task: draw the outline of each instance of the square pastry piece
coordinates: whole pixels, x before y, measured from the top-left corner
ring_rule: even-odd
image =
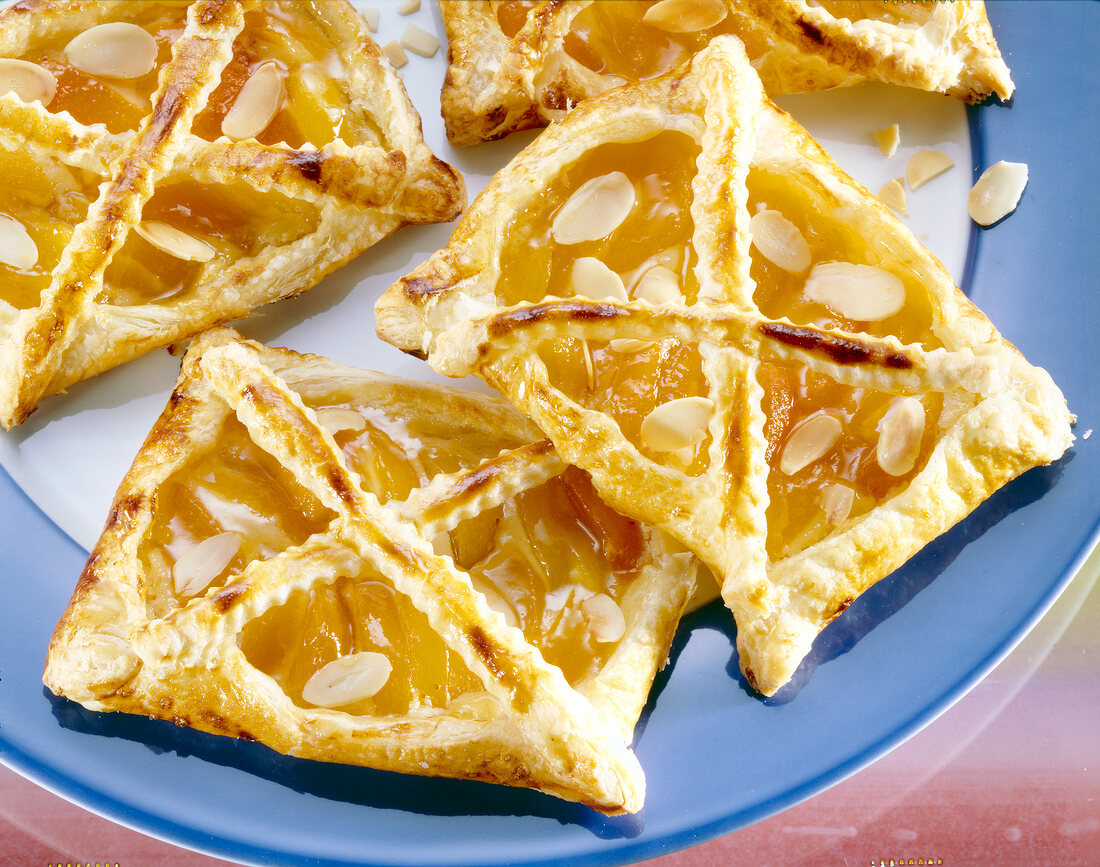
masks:
[[[693,558],[661,534],[610,510],[582,470],[567,467],[538,430],[498,397],[401,380],[243,341],[227,328],[200,335],[184,358],[179,384],[119,490],[110,515],[50,646],[44,681],[53,691],[95,710],[137,712],[219,734],[249,738],[291,755],[417,774],[475,779],[533,788],[610,813],[633,812],[642,806],[645,778],[628,744],[656,673],[663,664],[694,579]]]
[[[344,2],[44,2],[29,0],[0,10],[0,173],[9,180],[0,191],[0,421],[8,428],[23,421],[44,397],[135,356],[243,315],[256,306],[309,289],[328,273],[403,225],[452,219],[465,203],[463,181],[425,146],[418,117],[399,79],[371,40],[357,12]]]
[[[753,688],[770,695],[787,682],[821,629],[861,594],[1021,471],[1057,459],[1073,440],[1065,400],[1046,372],[1029,364],[952,283],[944,268],[885,206],[845,174],[802,128],[768,101],[738,39],[720,36],[679,71],[590,99],[547,130],[491,181],[460,222],[449,245],[381,296],[376,309],[381,336],[451,376],[475,372],[504,394],[551,438],[566,461],[588,470],[601,497],[619,511],[674,535],[713,569],[736,620],[742,671]]]
[[[625,82],[652,78],[679,65],[719,34],[738,35],[770,95],[814,91],[871,80],[942,92],[976,103],[993,93],[1005,100],[1013,93],[1012,80],[1000,55],[982,2],[866,2],[783,0],[579,0],[564,3],[542,0],[440,0],[442,16],[450,46],[450,63],[442,95],[443,113],[451,142],[465,146],[558,119],[574,104]]]

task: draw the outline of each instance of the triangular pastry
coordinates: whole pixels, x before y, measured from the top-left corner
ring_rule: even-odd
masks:
[[[241,317],[258,305],[300,292],[402,225],[452,219],[464,204],[464,187],[456,172],[433,155],[423,141],[419,119],[392,67],[382,58],[355,9],[341,1],[318,5],[292,2],[74,2],[61,4],[29,1],[0,9],[0,168],[10,182],[0,192],[0,420],[7,428],[24,420],[42,398],[156,347],[170,344],[211,325]]]
[[[1065,400],[1046,372],[1029,364],[954,285],[943,267],[884,205],[844,173],[801,127],[767,100],[738,40],[722,36],[678,71],[590,99],[543,133],[492,180],[459,223],[448,246],[384,293],[376,307],[380,336],[450,375],[477,374],[509,398],[551,438],[565,461],[588,470],[600,495],[615,509],[676,536],[714,571],[736,620],[742,669],[753,688],[770,695],[788,681],[820,630],[862,593],[1018,473],[1058,458],[1073,440]]]
[[[615,513],[600,500],[584,472],[566,466],[538,430],[498,397],[402,380],[240,340],[230,329],[216,329],[198,337],[185,357],[178,386],[118,491],[108,521],[50,646],[44,681],[55,692],[93,709],[147,714],[211,732],[257,740],[285,754],[425,775],[447,775],[534,788],[611,813],[640,809],[645,779],[628,743],[693,584],[692,558],[660,534]]]
[[[495,0],[440,0],[442,17],[450,47],[450,62],[442,94],[442,108],[449,138],[454,144],[469,145],[560,119],[574,104],[625,82],[651,78],[676,67],[720,33],[739,36],[769,95],[814,91],[871,80],[941,92],[976,103],[993,93],[1006,100],[1014,88],[981,2],[804,2],[800,0],[663,0],[657,3],[632,0],[577,0],[570,2]]]

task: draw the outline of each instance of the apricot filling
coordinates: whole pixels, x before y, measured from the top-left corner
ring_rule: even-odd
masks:
[[[20,59],[40,67],[53,77],[55,89],[47,107],[51,113],[69,112],[76,121],[86,125],[102,123],[112,134],[136,130],[151,109],[151,98],[158,87],[158,70],[169,61],[173,44],[179,40],[186,23],[186,6],[173,4],[156,4],[140,10],[126,22],[108,22],[70,34],[66,45],[46,51],[29,53]]]
[[[750,226],[752,237],[750,274],[755,284],[754,301],[764,316],[773,319],[788,318],[795,323],[876,336],[896,335],[903,343],[921,344],[929,349],[943,346],[932,330],[932,306],[918,275],[896,264],[902,261],[877,237],[873,242],[842,221],[828,218],[833,206],[815,182],[806,178],[754,169],[748,175]]]
[[[577,62],[598,73],[633,80],[653,78],[681,64],[704,47],[717,35],[733,32],[743,41],[750,60],[762,59],[771,48],[767,36],[753,20],[750,13],[728,8],[724,0],[617,0],[613,3],[594,2],[576,15],[564,40],[565,51]],[[826,8],[835,18],[876,20],[911,27],[923,25],[931,13],[924,3],[883,3],[834,0],[815,4]]]
[[[95,184],[100,179],[51,157],[35,157],[19,151],[0,152],[0,173],[7,181],[0,189],[0,300],[17,309],[31,309],[39,304],[41,293],[50,283],[50,276],[75,228],[85,217],[89,204],[98,194]]]
[[[297,149],[307,142],[319,147],[339,139],[352,146],[365,137],[381,143],[379,129],[359,129],[365,121],[356,112],[355,129],[348,128],[352,121],[346,93],[339,83],[347,74],[339,53],[295,3],[267,3],[246,14],[246,27],[234,42],[233,56],[202,112],[196,118],[192,132],[212,142],[223,135],[235,140],[254,138],[262,144],[284,144]]]
[[[265,248],[286,245],[315,231],[320,219],[315,207],[271,191],[262,193],[243,183],[209,185],[182,179],[166,179],[142,210],[142,217],[104,273],[104,301],[118,305],[164,302],[182,297],[199,278],[206,264],[214,261],[224,267],[262,252]]]
[[[618,300],[638,296],[639,287],[647,273],[658,265],[674,273],[680,296],[691,303],[698,292],[693,272],[695,256],[691,243],[693,224],[690,213],[691,187],[699,145],[688,135],[675,131],[665,131],[643,142],[601,144],[561,171],[545,194],[514,215],[501,256],[501,276],[497,291],[503,305],[538,301],[548,297],[606,297],[607,280],[592,287],[592,267],[577,274],[576,263],[593,259],[617,277],[623,288]]]
[[[769,507],[767,551],[772,560],[787,557],[823,539],[850,518],[860,517],[904,488],[923,467],[941,432],[967,407],[973,405],[974,399],[957,392],[947,396],[932,392],[911,397],[844,385],[826,375],[801,367],[768,361],[759,366],[758,379],[764,391],[765,434],[767,445]]]
[[[182,468],[159,487],[153,521],[141,553],[157,579],[148,588],[148,602],[158,611],[228,582],[252,560],[268,558],[324,529],[334,517],[283,468],[277,461],[253,443],[243,425],[232,416],[223,423],[216,446]],[[183,573],[177,564],[195,548],[222,534],[236,534],[237,540],[227,539],[210,557],[227,556],[222,565],[202,586],[196,586],[191,572]],[[195,568],[208,568],[208,562]]]

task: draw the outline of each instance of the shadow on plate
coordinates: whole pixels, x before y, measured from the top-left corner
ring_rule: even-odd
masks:
[[[233,768],[298,792],[330,800],[376,808],[439,816],[536,816],[587,829],[601,839],[631,839],[644,830],[644,815],[606,817],[586,807],[529,790],[464,780],[422,777],[284,756],[257,742],[204,733],[166,721],[129,714],[91,711],[68,699],[60,698],[42,689],[58,722],[65,728],[80,733],[129,740],[143,745],[156,754],[171,753]]]
[[[726,670],[744,692],[767,705],[781,705],[792,701],[810,680],[818,667],[848,652],[866,635],[901,609],[949,566],[966,546],[1010,514],[1038,500],[1054,486],[1075,454],[1072,448],[1063,458],[1049,466],[1033,469],[999,490],[981,504],[965,519],[931,542],[893,573],[873,585],[861,595],[835,620],[822,631],[790,682],[771,697],[762,697],[750,687],[740,671],[736,649],[736,628],[732,617],[719,600],[714,601],[686,617],[670,651],[670,663],[655,678],[648,702],[636,728],[636,739],[643,732],[656,702],[668,682],[677,661],[695,630],[706,629],[721,633],[728,637],[731,655]]]

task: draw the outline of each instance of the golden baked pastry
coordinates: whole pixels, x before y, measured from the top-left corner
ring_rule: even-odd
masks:
[[[449,139],[456,145],[470,145],[559,119],[576,103],[628,81],[651,78],[677,66],[719,34],[732,33],[743,41],[769,95],[821,90],[871,80],[949,94],[974,103],[994,93],[1007,100],[1014,88],[981,2],[871,2],[780,0],[583,0],[563,3],[546,0],[439,0],[450,49],[450,63],[441,99]]]
[[[461,178],[425,146],[418,117],[399,79],[370,39],[357,12],[344,2],[57,2],[27,1],[0,10],[0,171],[10,180],[0,191],[0,422],[9,427],[23,421],[43,397],[138,355],[245,314],[255,306],[309,289],[328,273],[404,224],[451,220],[465,203]]]
[[[1029,364],[955,286],[944,268],[882,203],[846,175],[794,120],[768,101],[739,41],[718,37],[682,69],[587,100],[544,132],[492,180],[460,221],[448,246],[385,292],[376,307],[380,336],[450,375],[479,374],[545,431],[566,461],[587,470],[602,498],[620,512],[667,531],[709,564],[736,619],[741,669],[753,688],[770,695],[788,681],[820,630],[861,594],[1015,475],[1058,458],[1073,440],[1065,400],[1046,372]]]
[[[608,509],[581,470],[567,468],[538,430],[498,397],[406,381],[240,340],[230,329],[215,329],[198,337],[184,359],[179,384],[119,489],[105,527],[51,644],[44,679],[49,688],[92,709],[148,714],[219,734],[256,739],[285,754],[417,774],[462,777],[534,788],[611,813],[640,809],[645,778],[628,744],[693,583],[692,558],[657,533]]]

